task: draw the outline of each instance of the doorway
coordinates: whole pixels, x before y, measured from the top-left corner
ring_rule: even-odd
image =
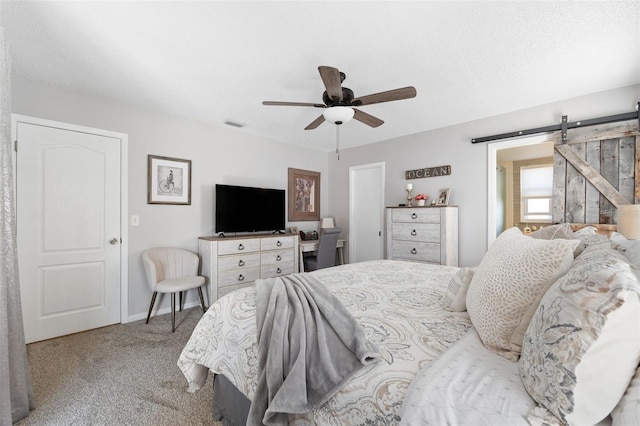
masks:
[[[370,260],[379,260],[384,257],[382,232],[384,228],[384,198],[385,162],[349,167],[349,262],[352,263]]]
[[[12,115],[12,133],[17,145],[15,159],[18,257],[25,338],[28,343],[126,321],[128,294],[126,179],[127,135],[18,115]]]
[[[498,168],[499,168],[498,159],[500,155],[510,151],[510,160],[525,160],[553,156],[553,143],[549,142],[550,136],[545,134],[528,137],[513,139],[509,139],[499,142],[490,143],[487,145],[488,175],[488,190],[487,194],[488,198],[487,211],[487,249],[495,240],[497,236],[500,224],[498,220],[503,202],[508,199],[499,185]],[[504,186],[504,190],[508,191],[510,187],[508,181]]]

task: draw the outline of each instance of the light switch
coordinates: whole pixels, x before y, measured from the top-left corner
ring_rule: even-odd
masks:
[[[140,222],[140,219],[138,215],[132,215],[130,221],[131,226],[139,226]]]

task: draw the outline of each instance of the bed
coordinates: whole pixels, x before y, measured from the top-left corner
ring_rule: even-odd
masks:
[[[367,338],[379,348],[382,361],[358,371],[328,402],[309,413],[289,415],[289,425],[416,425],[465,424],[482,425],[603,424],[624,425],[640,423],[640,288],[636,267],[640,256],[640,242],[627,241],[614,232],[610,239],[586,228],[574,234],[567,225],[559,225],[526,237],[516,227],[502,233],[476,268],[461,268],[387,260],[344,265],[311,273],[330,289],[361,325]],[[198,324],[177,362],[193,392],[206,384],[209,370],[215,374],[214,398],[228,397],[215,405],[214,416],[227,424],[243,424],[242,416],[255,394],[258,368],[256,335],[255,288],[247,288],[231,293],[213,304]],[[243,407],[220,410],[240,397]],[[231,390],[215,387],[229,383]]]

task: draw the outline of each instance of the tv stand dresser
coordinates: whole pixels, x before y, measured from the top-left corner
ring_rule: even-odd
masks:
[[[230,237],[200,237],[198,242],[199,252],[201,259],[201,275],[205,277],[209,285],[209,305],[222,296],[237,289],[251,285],[259,278],[269,278],[298,272],[298,236],[294,234],[246,235]]]

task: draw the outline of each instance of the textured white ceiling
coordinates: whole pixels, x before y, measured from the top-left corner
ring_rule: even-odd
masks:
[[[314,108],[262,106],[261,100],[319,102],[324,89],[316,67],[320,65],[335,66],[348,75],[343,85],[352,89],[357,96],[413,85],[417,90],[417,98],[363,107],[361,109],[386,121],[374,130],[355,120],[340,127],[342,148],[384,140],[586,94],[640,83],[640,2],[500,2],[301,1],[297,2],[181,1],[145,2],[123,1],[60,2],[1,1],[1,22],[9,45],[15,74],[69,89],[216,124],[232,121],[246,126],[238,131],[330,152],[335,146],[335,126],[325,123],[313,131],[302,130],[322,112]]]

